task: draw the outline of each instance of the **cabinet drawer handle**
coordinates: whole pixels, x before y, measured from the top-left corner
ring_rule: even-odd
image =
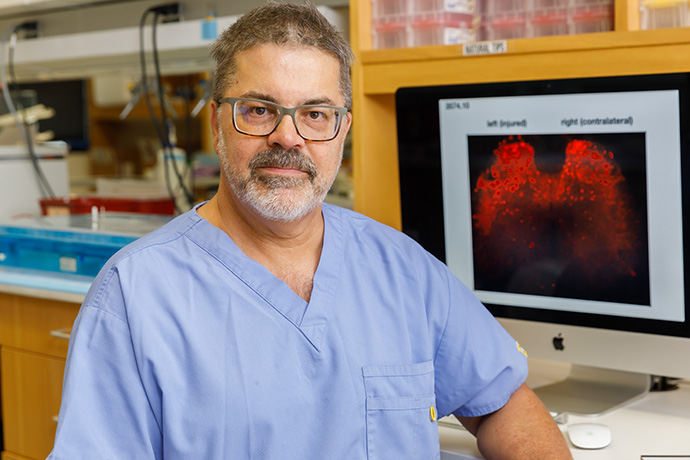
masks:
[[[64,329],[51,330],[49,335],[58,338],[69,340],[71,335],[71,328],[62,328]]]

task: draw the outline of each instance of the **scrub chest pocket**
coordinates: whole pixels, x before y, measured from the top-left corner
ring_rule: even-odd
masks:
[[[366,419],[368,460],[388,460],[396,458],[411,460],[427,460],[439,457],[439,440],[436,420],[433,363],[429,361],[417,364],[403,365],[367,366],[362,368],[366,397]]]

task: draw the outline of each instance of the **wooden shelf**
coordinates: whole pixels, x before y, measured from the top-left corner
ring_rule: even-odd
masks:
[[[690,43],[690,28],[674,28],[617,32],[616,31],[586,34],[553,36],[507,40],[507,54],[518,54],[577,51],[613,48],[622,48]],[[434,46],[373,50],[361,50],[360,60],[363,65],[368,65],[384,63],[425,61],[431,59],[454,59],[458,58],[473,59],[483,56],[463,56],[463,45],[454,45],[442,46]],[[499,57],[503,54],[497,54],[492,57]]]
[[[609,32],[507,40],[505,53],[464,56],[462,45],[373,50],[371,34],[371,3],[367,0],[350,0],[351,41],[357,60],[353,70],[353,139],[355,210],[396,228],[401,228],[397,150],[395,92],[402,87],[492,82],[680,72],[690,71],[690,27],[649,30],[639,30],[638,0],[615,0],[615,31]]]
[[[432,84],[436,85],[543,78],[585,77],[612,74],[628,74],[651,71],[664,67],[663,72],[678,72],[686,70],[690,51],[690,28],[675,28],[642,31],[616,32],[521,39],[507,41],[507,52],[499,54],[463,56],[463,45],[364,51],[361,55],[363,81],[361,89],[365,95],[394,93],[400,87]]]

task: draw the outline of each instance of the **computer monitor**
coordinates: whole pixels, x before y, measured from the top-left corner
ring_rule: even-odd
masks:
[[[448,265],[523,346],[531,357],[573,364],[569,380],[536,391],[552,411],[585,414],[601,414],[647,392],[652,376],[690,378],[690,308],[686,298],[690,277],[690,115],[690,73],[681,73],[401,88],[396,95],[402,229]]]
[[[58,80],[54,81],[46,81],[24,82],[17,85],[21,93],[30,94],[33,103],[43,104],[47,107],[54,109],[55,113],[53,117],[37,121],[39,132],[52,132],[53,136],[51,140],[62,141],[68,145],[71,151],[87,151],[90,146],[90,136],[88,118],[88,108],[87,85],[86,80]],[[0,104],[0,114],[9,112],[3,100]],[[26,109],[27,100],[21,100]]]

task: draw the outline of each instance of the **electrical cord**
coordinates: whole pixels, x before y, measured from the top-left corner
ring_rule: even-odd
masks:
[[[26,111],[19,96],[19,89],[14,71],[14,51],[16,43],[16,31],[24,27],[24,23],[13,26],[9,45],[8,66],[12,82],[7,77],[4,55],[1,59],[2,63],[3,87],[7,88],[5,99],[8,109],[11,113],[27,147],[27,151],[33,167],[41,194],[44,197],[54,198],[55,195],[40,165],[39,160],[35,152],[34,146],[29,126],[26,120]],[[13,92],[17,100],[18,110],[14,103],[12,96]],[[20,110],[22,113],[22,119],[18,117]],[[5,47],[4,44],[6,40],[3,38],[3,51]]]
[[[183,98],[184,96],[185,132],[186,137],[185,154],[187,159],[191,158],[190,146],[192,137],[192,119],[194,118],[191,113],[190,101],[194,91],[192,86],[190,83],[189,75],[185,75],[184,80],[184,91]],[[186,172],[189,176],[192,190],[194,189],[194,176],[188,169]]]
[[[158,119],[154,111],[149,95],[148,78],[146,68],[146,64],[144,48],[144,24],[149,14],[154,12],[151,8],[143,14],[140,23],[140,62],[142,75],[141,79],[143,94],[150,116],[159,139],[161,143],[161,148],[163,151],[163,157],[164,165],[163,165],[166,189],[177,214],[182,213],[175,198],[175,194],[173,190],[167,166],[167,132],[164,132]],[[164,111],[165,109],[162,105],[160,110]]]
[[[20,96],[21,89],[18,84],[14,68],[15,41],[11,39],[8,57],[8,67],[10,78],[10,94],[15,94],[17,113],[23,113],[22,120],[23,120],[22,127],[24,131],[29,153],[38,172],[38,176],[41,178],[40,183],[43,184],[46,190],[46,194],[52,198],[54,194],[50,185],[45,176],[35,153],[30,127],[26,120],[26,110]]]
[[[163,91],[162,77],[162,73],[160,69],[160,62],[158,52],[156,27],[157,29],[158,20],[161,15],[157,10],[154,16],[154,21],[152,31],[152,38],[153,58],[158,88],[159,103],[161,107],[161,114],[163,125],[166,129],[166,138],[167,144],[165,148],[169,154],[165,156],[166,162],[166,173],[167,171],[167,163],[170,163],[174,172],[180,188],[190,206],[193,206],[193,199],[183,180],[183,174],[188,174],[189,170],[186,155],[185,158],[185,165],[187,165],[182,173],[178,170],[178,165],[174,158],[174,149],[175,145],[170,141],[171,133],[174,128],[173,122],[168,117]]]
[[[165,137],[154,111],[149,95],[148,78],[147,74],[144,44],[144,27],[147,16],[154,11],[150,10],[145,11],[141,18],[139,26],[140,55],[141,79],[142,89],[143,95],[156,131],[160,140],[163,140]]]
[[[0,81],[4,100],[9,111],[12,115],[17,126],[21,133],[36,176],[37,183],[41,194],[44,198],[54,198],[55,194],[41,167],[33,145],[28,124],[26,121],[26,111],[18,98],[18,103],[23,113],[21,120],[11,94],[11,84],[8,78],[5,60],[5,50],[8,40],[10,41],[9,51],[9,67],[11,71],[12,77],[16,82],[14,75],[14,47],[16,39],[16,31],[23,27],[24,23],[9,26],[3,33],[0,44]]]
[[[153,9],[148,9],[143,14],[140,20],[139,26],[140,56],[142,94],[147,106],[150,116],[159,139],[162,144],[162,148],[164,152],[163,158],[166,158],[165,150],[167,143],[165,134],[162,129],[159,121],[155,114],[149,95],[148,79],[146,65],[144,39],[144,29],[146,20],[149,15],[154,12]],[[176,213],[180,214],[180,210],[175,199],[175,195],[172,189],[171,182],[169,177],[167,165],[164,165],[164,171],[166,188],[169,196],[173,203]],[[164,110],[163,106],[160,110]]]
[[[162,90],[162,79],[157,47],[157,25],[161,7],[153,7],[146,10],[142,15],[139,26],[141,79],[144,98],[151,118],[160,141],[163,152],[164,172],[167,191],[174,204],[177,214],[181,213],[175,197],[175,193],[173,189],[169,169],[174,171],[180,189],[191,207],[193,203],[193,199],[183,180],[183,176],[180,172],[173,157],[173,147],[170,140],[171,130]],[[152,12],[154,16],[152,31],[152,40],[154,63],[161,115],[161,121],[158,120],[149,96],[149,92],[144,45],[144,28],[147,18]],[[167,168],[170,161],[172,168]]]

